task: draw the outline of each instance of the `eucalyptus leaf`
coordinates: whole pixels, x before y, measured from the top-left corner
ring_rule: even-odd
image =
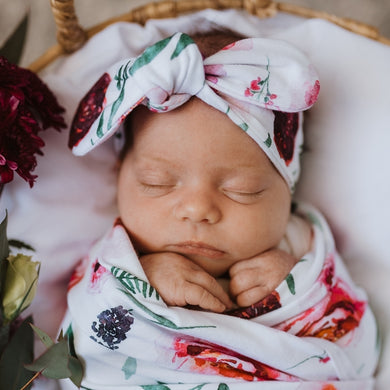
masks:
[[[69,361],[69,366],[71,373],[70,379],[78,388],[79,386],[80,388],[83,375],[83,368],[80,361],[76,358],[72,356],[70,356]]]
[[[2,354],[0,362],[0,389],[15,390],[21,389],[34,375],[23,366],[26,364],[33,362],[33,347],[34,335],[30,324],[32,321],[32,317],[27,317],[23,322],[13,335],[13,336]]]
[[[79,387],[80,386],[83,374],[83,368],[80,361],[75,357],[71,356],[68,344],[68,338],[66,337],[60,337],[58,342],[52,345],[37,359],[31,364],[26,366],[26,369],[37,372],[41,372],[46,378],[59,379],[70,378],[75,385]],[[44,335],[44,331],[40,331],[40,335]]]
[[[28,24],[29,14],[28,11],[25,16],[21,21],[11,36],[7,40],[4,44],[2,48],[0,48],[0,55],[6,57],[8,61],[15,64],[19,64],[23,50],[24,45],[26,38],[27,28]]]
[[[54,343],[52,339],[51,339],[49,335],[39,328],[32,324],[30,324],[35,333],[37,334],[44,345],[48,348],[55,344]]]
[[[67,341],[64,339],[59,342],[53,345],[37,359],[33,363],[26,366],[27,369],[36,372],[40,372],[48,378],[57,379],[69,378],[71,376],[71,372],[69,368],[69,359]]]

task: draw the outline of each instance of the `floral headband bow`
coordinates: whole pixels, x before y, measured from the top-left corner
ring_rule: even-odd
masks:
[[[309,108],[316,102],[319,91],[319,82],[315,70],[303,53],[285,42],[260,38],[251,38],[238,41],[207,58],[203,59],[198,47],[187,34],[177,33],[171,37],[164,39],[149,47],[138,57],[124,60],[114,65],[109,72],[104,74],[86,95],[78,107],[71,129],[69,145],[75,155],[84,155],[111,136],[116,132],[127,115],[140,104],[146,105],[151,111],[162,112],[173,110],[195,96],[224,113],[254,140],[267,155],[293,191],[300,170],[299,157],[303,140],[300,112]]]

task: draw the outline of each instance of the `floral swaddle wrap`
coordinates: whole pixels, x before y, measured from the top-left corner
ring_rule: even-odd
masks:
[[[168,307],[149,283],[126,231],[119,219],[101,241],[96,244],[75,272],[69,286],[68,311],[63,327],[85,367],[82,388],[94,390],[119,389],[170,390],[305,389],[315,390],[372,389],[374,372],[378,357],[377,327],[364,292],[354,285],[335,249],[333,237],[323,217],[312,207],[299,205],[297,212],[311,224],[314,238],[311,250],[296,265],[274,292],[250,307],[219,314],[179,307]],[[303,134],[300,113],[313,105],[318,96],[319,84],[315,70],[303,54],[284,42],[258,38],[240,40],[204,60],[191,37],[178,33],[151,46],[139,57],[125,60],[113,66],[111,70],[103,75],[81,102],[72,125],[69,145],[75,155],[83,155],[119,131],[121,124],[129,113],[141,103],[151,110],[162,113],[180,107],[194,95],[224,113],[261,147],[293,191],[299,175],[299,155],[302,150]]]
[[[299,205],[298,213],[311,221],[314,234],[312,250],[299,261],[284,282],[272,293],[257,304],[225,314],[219,314],[176,307],[168,307],[149,283],[126,232],[119,220],[103,239],[97,243],[75,272],[70,283],[68,298],[69,309],[63,328],[71,336],[76,352],[85,364],[85,374],[82,384],[83,388],[98,390],[107,389],[212,390],[258,389],[261,381],[261,389],[373,389],[372,377],[378,356],[376,323],[366,299],[365,293],[353,284],[335,248],[329,228],[321,215],[311,207]]]

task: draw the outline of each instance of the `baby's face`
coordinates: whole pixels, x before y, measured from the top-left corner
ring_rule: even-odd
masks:
[[[189,258],[214,276],[222,276],[237,261],[250,258],[276,246],[284,235],[290,210],[290,193],[286,183],[257,144],[231,121],[227,116],[197,99],[192,99],[189,103],[173,111],[160,114],[149,112],[146,108],[133,113],[132,126],[134,130],[134,143],[123,160],[118,179],[118,205],[121,218],[136,247],[141,253],[174,252]]]

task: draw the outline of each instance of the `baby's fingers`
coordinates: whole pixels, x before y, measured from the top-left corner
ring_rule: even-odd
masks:
[[[261,269],[251,269],[247,270],[243,270],[235,275],[230,282],[230,290],[231,294],[235,299],[237,304],[241,307],[249,306],[256,303],[271,293],[276,288],[279,283],[274,280],[270,275],[264,275]]]
[[[246,307],[256,303],[258,302],[268,295],[273,291],[266,287],[264,286],[256,286],[254,287],[249,289],[242,292],[236,296],[236,301],[238,306],[242,307]]]
[[[220,313],[224,312],[228,308],[223,302],[201,286],[193,284],[190,284],[185,291],[185,299],[186,303],[190,305],[197,306],[205,310]]]
[[[225,309],[231,308],[232,303],[227,293],[223,290],[222,286],[218,283],[214,277],[202,270],[197,272],[192,272],[191,276],[188,279],[189,282],[202,288],[212,296],[222,303],[225,307]],[[198,303],[199,306],[203,307]]]
[[[231,277],[230,284],[230,292],[233,297],[237,298],[241,294],[255,287],[262,287],[263,289],[267,289],[266,283],[267,277],[258,269],[254,268],[252,269],[244,269],[239,272],[237,272]]]

